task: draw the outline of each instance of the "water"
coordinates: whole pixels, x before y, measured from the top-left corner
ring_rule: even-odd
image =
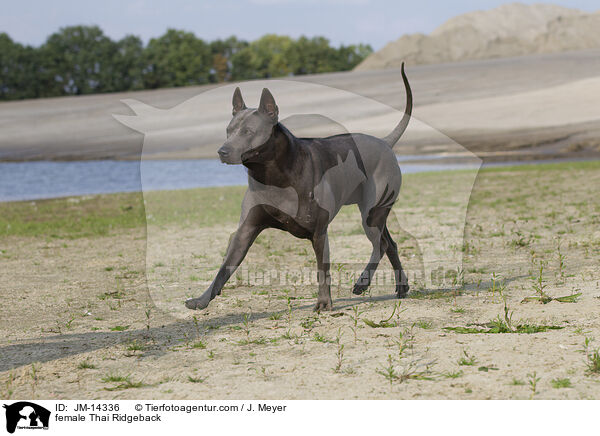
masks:
[[[230,185],[242,185],[247,183],[247,176],[242,166],[229,166],[222,164],[217,160],[176,160],[132,161],[99,160],[97,161],[78,161],[62,162],[40,161],[9,163],[0,163],[0,201],[16,201],[107,193],[141,191],[142,187],[141,172],[143,176],[143,186],[145,190],[161,190]],[[139,171],[142,164],[144,171]]]
[[[0,163],[0,198],[2,202],[107,193],[141,191],[143,186],[144,190],[164,190],[233,185],[243,185],[247,183],[247,177],[244,166],[238,165],[226,165],[211,159],[191,159],[189,160],[147,160],[142,162],[136,161],[116,161],[112,160],[60,162],[40,161],[9,163]],[[399,158],[403,174],[430,171],[477,168],[468,164],[453,164],[433,163],[419,164],[409,163],[415,156],[403,156]],[[498,165],[512,165],[518,162],[506,162]]]

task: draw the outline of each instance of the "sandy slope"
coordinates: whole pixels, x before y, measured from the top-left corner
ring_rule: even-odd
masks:
[[[452,18],[437,28],[429,36],[420,33],[404,35],[371,55],[356,67],[356,71],[399,67],[402,61],[414,64],[428,64],[479,59],[498,58],[538,53],[549,53],[600,47],[600,34],[596,29],[600,28],[600,13],[587,14],[578,10],[550,4],[539,4],[527,5],[519,3],[503,5],[491,10],[471,12]]]
[[[417,153],[448,150],[453,144],[445,135],[479,153],[525,151],[529,156],[573,152],[586,155],[597,151],[599,134],[598,91],[600,72],[600,50],[435,65],[409,66],[407,70],[412,85],[415,103],[414,119],[398,150],[403,153]],[[113,118],[113,114],[132,115],[133,111],[120,101],[125,98],[155,132],[154,140],[145,142],[144,157],[212,157],[224,138],[225,127],[230,116],[231,85],[222,86],[192,87],[128,93],[25,101],[0,104],[0,160],[124,158],[139,158],[142,147],[143,135],[130,129]],[[398,69],[351,72],[300,77],[300,81],[250,82],[241,85],[249,105],[255,105],[259,97],[251,93],[265,85],[275,90],[283,119],[298,114],[319,114],[328,116],[347,130],[384,135],[396,124],[404,105],[404,90]],[[324,136],[339,132],[327,128],[313,130],[309,133]],[[362,95],[375,101],[365,104]],[[398,110],[393,112],[386,104]]]

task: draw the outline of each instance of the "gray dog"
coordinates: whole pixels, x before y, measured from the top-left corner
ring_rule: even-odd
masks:
[[[248,189],[243,200],[241,217],[238,230],[231,238],[223,263],[211,285],[200,297],[188,299],[185,304],[188,309],[203,309],[220,293],[222,288],[240,264],[259,233],[268,227],[284,230],[299,238],[310,239],[317,258],[319,289],[315,310],[331,310],[329,245],[327,232],[328,226],[343,205],[357,204],[361,212],[363,229],[374,247],[370,260],[354,286],[353,293],[360,294],[368,288],[372,277],[384,253],[388,256],[395,273],[397,297],[402,299],[410,290],[399,259],[397,248],[386,225],[387,218],[400,190],[401,172],[392,148],[408,126],[412,109],[412,92],[402,64],[401,71],[407,97],[404,116],[391,133],[382,139],[359,133],[350,133],[321,138],[297,138],[278,121],[278,108],[269,90],[263,89],[258,109],[247,108],[238,87],[233,94],[233,118],[227,128],[227,140],[218,151],[221,161],[228,164],[243,164],[248,170]]]

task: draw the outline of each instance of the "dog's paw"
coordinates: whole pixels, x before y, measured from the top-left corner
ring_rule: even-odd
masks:
[[[331,311],[332,309],[332,303],[331,299],[327,300],[318,300],[316,304],[313,309],[313,311],[320,312],[321,310],[326,311]]]
[[[370,286],[366,284],[359,284],[358,282],[354,285],[353,290],[353,294],[358,295],[362,295],[364,292]]]
[[[408,293],[410,288],[408,284],[400,284],[402,285],[398,285],[396,289],[396,294],[397,298],[401,299],[406,297]]]
[[[195,298],[191,298],[186,300],[185,303],[186,308],[193,310],[200,310],[206,308],[210,302],[210,298],[206,298],[202,296],[201,297]]]

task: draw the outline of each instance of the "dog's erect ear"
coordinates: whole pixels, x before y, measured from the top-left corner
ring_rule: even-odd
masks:
[[[263,88],[259,106],[258,111],[268,116],[274,122],[272,123],[277,123],[278,119],[278,107],[275,102],[275,99],[267,88]]]
[[[244,101],[239,87],[236,87],[235,91],[234,92],[232,100],[233,108],[232,113],[234,116],[240,111],[246,109],[246,106]]]

